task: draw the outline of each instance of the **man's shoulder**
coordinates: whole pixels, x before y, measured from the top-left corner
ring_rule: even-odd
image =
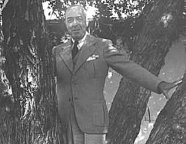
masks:
[[[94,36],[94,35],[89,34],[87,35],[88,39],[95,41],[97,41],[103,43],[112,43],[112,41],[108,39],[103,38]]]
[[[59,45],[53,47],[52,51],[54,52],[52,53],[60,53],[58,52],[63,51],[67,48],[71,46],[70,41],[67,41],[67,42],[59,44]]]
[[[96,38],[98,42],[99,45],[112,45],[112,41],[108,39],[102,38]]]

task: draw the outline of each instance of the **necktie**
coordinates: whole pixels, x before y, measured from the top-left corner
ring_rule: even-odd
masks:
[[[72,51],[72,59],[74,59],[74,58],[78,52],[78,46],[77,48],[78,42],[79,41],[75,41],[74,44]]]

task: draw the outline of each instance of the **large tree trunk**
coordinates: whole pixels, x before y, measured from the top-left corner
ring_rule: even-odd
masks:
[[[45,23],[45,19],[42,6],[42,0],[9,0],[2,13],[3,19],[4,50],[4,54],[6,59],[5,66],[5,73],[9,83],[10,89],[13,93],[8,95],[9,105],[5,103],[5,107],[1,108],[0,143],[4,144],[57,144],[62,143],[60,133],[61,129],[57,112],[57,108],[55,90],[55,84],[53,72],[51,47],[49,44]]]
[[[172,43],[176,38],[176,34],[177,35],[180,15],[182,14],[183,0],[155,0],[147,15],[144,14],[144,26],[140,33],[136,38],[131,59],[145,68],[149,70],[152,74],[158,75],[161,69],[164,64],[164,60],[167,53]],[[133,144],[139,132],[140,128],[141,121],[144,115],[151,92],[145,89],[125,78],[122,78],[120,84],[119,88],[113,101],[110,111],[110,123],[109,132],[107,138],[109,144]]]
[[[147,140],[146,144],[186,144],[186,74],[185,72],[182,85],[180,85],[174,93],[171,98],[167,103],[158,116],[158,117],[153,128],[148,140]]]

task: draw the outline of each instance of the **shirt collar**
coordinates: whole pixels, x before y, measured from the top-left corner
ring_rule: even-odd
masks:
[[[78,41],[78,45],[77,46],[79,50],[80,50],[84,43],[87,35],[88,35],[88,32],[86,32],[84,36],[81,40]],[[73,44],[75,40],[73,38],[72,40]]]

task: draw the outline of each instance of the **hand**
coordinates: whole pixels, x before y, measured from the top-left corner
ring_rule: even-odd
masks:
[[[165,97],[166,99],[170,99],[171,96],[168,94],[171,89],[176,87],[182,83],[182,79],[178,79],[180,80],[177,80],[171,83],[163,81],[159,83],[158,88],[160,93],[162,93]]]

